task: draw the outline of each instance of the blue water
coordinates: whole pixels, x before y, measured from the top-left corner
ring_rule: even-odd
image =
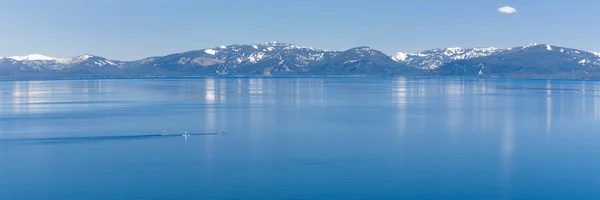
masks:
[[[61,80],[53,81],[0,81],[0,199],[92,199],[405,199],[600,199],[600,82],[587,81],[495,79],[421,78],[205,78],[170,79]],[[185,132],[193,133],[188,137],[180,136]],[[159,135],[167,130],[169,137]],[[216,134],[222,128],[225,135]]]

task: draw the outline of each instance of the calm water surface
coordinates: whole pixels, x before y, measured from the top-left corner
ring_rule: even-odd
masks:
[[[72,80],[46,81],[0,81],[0,199],[238,199],[600,199],[600,82],[584,81],[434,78],[200,78],[190,79]],[[215,133],[222,129],[226,135],[210,134],[181,137],[181,133]],[[159,136],[165,129],[172,137]]]

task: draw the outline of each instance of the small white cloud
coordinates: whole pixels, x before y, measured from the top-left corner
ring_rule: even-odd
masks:
[[[498,11],[504,13],[509,14],[517,12],[515,8],[507,6],[503,6],[503,7],[498,8]]]

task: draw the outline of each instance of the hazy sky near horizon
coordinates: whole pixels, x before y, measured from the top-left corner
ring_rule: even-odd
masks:
[[[586,0],[567,1],[561,0],[360,0],[305,0],[297,1],[275,0],[49,0],[0,0],[0,56],[10,56],[37,53],[55,57],[69,57],[85,54],[91,54],[119,60],[130,60],[232,44],[253,44],[275,41],[332,50],[343,50],[358,46],[369,46],[391,55],[397,51],[414,52],[435,48],[452,47],[483,47],[492,46],[505,47],[520,46],[533,42],[550,44],[593,51],[600,51],[600,16],[597,12],[600,1]],[[517,12],[510,14],[499,12],[499,7],[512,6]]]

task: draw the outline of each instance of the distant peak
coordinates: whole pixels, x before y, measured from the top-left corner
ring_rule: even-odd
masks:
[[[87,54],[86,54],[82,54],[84,55],[81,55],[74,57],[69,60],[72,62],[82,62],[91,58],[95,56]]]
[[[57,58],[47,56],[39,54],[28,54],[30,55],[20,56],[12,56],[7,58],[13,59],[18,61],[22,61],[26,60],[28,61],[41,60],[56,60]]]
[[[455,51],[462,50],[462,48],[460,47],[450,47],[445,50],[451,51]]]
[[[286,43],[279,42],[277,41],[270,41],[272,42],[268,42],[261,44],[264,46],[279,47],[283,47],[294,46],[294,45]]]
[[[523,46],[523,48],[533,47],[534,46],[538,46],[539,44],[534,42],[533,43],[529,43],[528,45]]]
[[[251,47],[255,49],[259,49],[266,48],[267,51],[271,51],[277,49],[285,49],[289,50],[290,49],[304,49],[320,51],[329,51],[331,50],[318,49],[312,48],[314,47],[298,46],[290,43],[286,43],[275,41],[270,41],[272,42],[268,42],[260,44],[252,44]]]
[[[398,61],[405,61],[407,59],[408,55],[406,53],[402,52],[397,52],[392,58],[393,60]]]
[[[207,54],[214,55],[219,51],[212,49],[205,49],[204,52]]]
[[[534,47],[539,48],[543,48],[549,51],[552,51],[554,46],[553,46],[549,44],[532,43],[529,44],[522,47],[525,48]]]
[[[88,59],[95,56],[88,54],[83,54],[75,57],[78,58]]]
[[[367,46],[359,46],[361,47],[356,47],[350,50],[365,51],[369,51],[373,49]]]
[[[268,42],[262,44],[265,46],[286,46],[291,44],[282,43],[277,41],[276,41],[272,41]]]

